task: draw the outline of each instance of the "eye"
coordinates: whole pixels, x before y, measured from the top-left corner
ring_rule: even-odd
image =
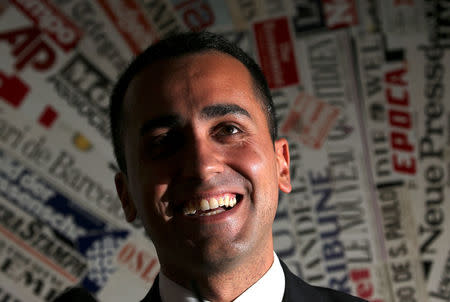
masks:
[[[147,145],[147,151],[152,158],[156,159],[169,156],[175,152],[176,152],[182,143],[182,138],[177,131],[168,131],[149,138]]]
[[[242,130],[237,126],[233,124],[220,124],[216,129],[215,134],[219,136],[232,136],[237,134],[242,133]]]
[[[168,143],[170,140],[171,136],[170,132],[166,132],[152,137],[149,140],[149,145],[154,146],[159,146]]]

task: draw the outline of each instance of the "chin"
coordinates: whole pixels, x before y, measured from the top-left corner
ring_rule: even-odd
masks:
[[[223,272],[231,269],[240,263],[248,253],[240,244],[226,244],[225,247],[220,248],[211,246],[205,247],[197,246],[189,248],[189,250],[184,253],[179,253],[184,255],[183,256],[177,255],[178,259],[183,259],[183,264],[188,266],[190,270],[209,274]]]

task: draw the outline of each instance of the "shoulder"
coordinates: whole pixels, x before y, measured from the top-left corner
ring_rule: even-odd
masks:
[[[292,273],[284,263],[280,260],[285,276],[286,284],[284,297],[283,302],[307,301],[328,302],[362,302],[367,301],[360,298],[350,295],[346,293],[327,288],[315,286],[310,285]]]
[[[327,298],[327,299],[323,301],[344,302],[366,302],[366,300],[361,299],[361,298],[350,295],[346,293],[327,288],[319,287],[313,287],[317,290],[325,297]]]

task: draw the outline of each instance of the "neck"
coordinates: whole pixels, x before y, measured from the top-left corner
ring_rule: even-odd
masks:
[[[270,250],[270,253],[266,252],[261,254],[228,266],[226,269],[213,269],[206,271],[193,268],[179,269],[173,274],[173,270],[168,270],[162,264],[161,269],[165,275],[173,281],[186,288],[194,292],[198,292],[204,299],[214,302],[219,302],[232,301],[260,279],[270,268],[273,263],[273,250]],[[193,288],[193,281],[194,284],[196,288]]]

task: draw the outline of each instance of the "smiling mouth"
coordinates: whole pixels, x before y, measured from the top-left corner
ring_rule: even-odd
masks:
[[[242,199],[240,195],[236,194],[228,194],[222,194],[220,195],[193,201],[190,201],[185,204],[182,211],[184,215],[189,216],[209,216],[218,214],[226,211],[232,208]]]

